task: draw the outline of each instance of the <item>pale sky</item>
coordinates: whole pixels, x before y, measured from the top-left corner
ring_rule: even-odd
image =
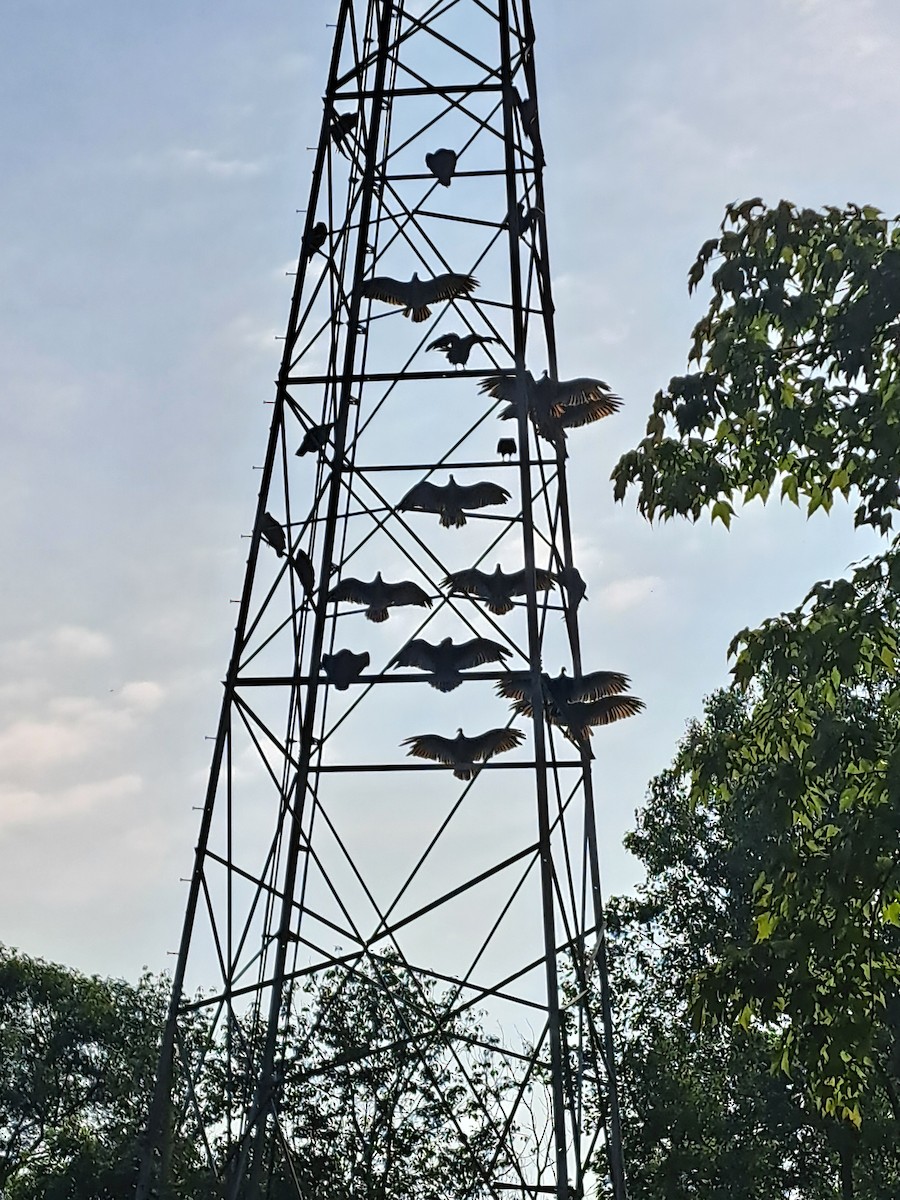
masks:
[[[135,977],[142,965],[165,970],[177,945],[198,820],[234,620],[267,428],[293,269],[318,127],[335,0],[162,0],[140,6],[113,0],[6,0],[0,13],[0,279],[3,619],[0,641],[0,942],[86,970]],[[707,522],[649,527],[635,515],[633,497],[615,507],[607,477],[619,455],[640,439],[654,392],[685,367],[690,331],[706,300],[686,295],[686,273],[701,242],[714,235],[727,201],[759,195],[808,205],[874,203],[891,215],[899,209],[900,10],[894,0],[760,0],[752,6],[715,2],[536,0],[537,54],[561,374],[604,377],[625,400],[624,412],[581,433],[570,467],[574,526],[591,601],[581,609],[587,666],[625,669],[647,713],[604,732],[597,744],[605,891],[626,890],[639,872],[620,846],[651,775],[668,764],[686,723],[727,676],[726,646],[737,630],[799,602],[813,581],[839,573],[873,546],[841,510],[811,520],[776,506],[742,511],[730,534]]]

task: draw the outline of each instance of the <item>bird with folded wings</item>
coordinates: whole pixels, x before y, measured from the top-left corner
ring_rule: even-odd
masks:
[[[415,323],[420,323],[431,315],[431,305],[469,295],[478,285],[478,281],[472,275],[449,272],[436,276],[431,279],[421,280],[415,272],[409,281],[403,281],[387,276],[376,276],[363,282],[360,289],[363,296],[403,308],[403,316],[408,317]]]
[[[453,776],[467,782],[477,773],[477,763],[514,749],[525,739],[525,733],[512,727],[492,729],[470,738],[464,735],[462,728],[458,729],[456,737],[451,739],[435,734],[416,735],[403,741],[401,745],[410,747],[408,755],[439,762],[454,767]]]
[[[505,660],[512,651],[498,643],[486,638],[476,637],[461,643],[454,643],[449,636],[436,645],[419,638],[413,639],[395,655],[390,664],[395,667],[414,667],[430,673],[429,685],[442,692],[451,692],[463,682],[461,671],[494,662],[500,662],[505,668]]]
[[[439,486],[427,481],[418,482],[397,504],[397,511],[417,511],[440,514],[440,525],[446,528],[456,527],[460,528],[466,525],[466,510],[471,511],[491,506],[504,505],[510,498],[510,493],[499,485],[489,481],[483,481],[468,485],[457,484],[452,473],[446,485]]]

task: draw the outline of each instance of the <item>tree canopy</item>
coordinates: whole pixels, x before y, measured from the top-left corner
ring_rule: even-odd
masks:
[[[738,634],[731,646],[736,688],[747,697],[746,723],[734,730],[699,727],[678,756],[695,805],[715,799],[762,831],[748,921],[753,937],[729,941],[695,972],[694,1018],[699,1021],[732,1022],[769,1035],[774,1063],[785,1075],[801,1079],[823,1117],[838,1116],[858,1129],[873,1095],[885,1093],[896,1119],[900,1041],[900,846],[900,748],[897,731],[900,690],[896,673],[900,553],[895,541],[842,579],[815,584],[799,608]],[[695,329],[689,359],[698,369],[674,378],[656,397],[643,442],[619,461],[613,474],[618,499],[636,485],[639,508],[649,519],[709,514],[729,525],[737,503],[768,499],[778,481],[782,498],[827,512],[839,493],[855,508],[855,521],[888,535],[898,503],[897,467],[900,444],[900,229],[872,207],[798,209],[785,201],[770,210],[756,200],[728,207],[720,235],[704,244],[688,278],[692,290],[709,274],[713,296]]]

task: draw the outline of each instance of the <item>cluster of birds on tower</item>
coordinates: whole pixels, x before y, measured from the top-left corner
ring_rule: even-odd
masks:
[[[631,680],[618,671],[597,671],[576,676],[508,671],[509,647],[482,636],[455,643],[449,636],[436,644],[416,636],[395,655],[388,666],[424,671],[432,687],[446,694],[460,687],[466,671],[489,665],[499,668],[496,693],[510,702],[513,717],[541,715],[583,753],[590,756],[592,729],[638,714],[645,703],[627,692]],[[481,393],[503,404],[497,415],[502,420],[528,419],[538,436],[564,457],[567,431],[595,422],[616,412],[622,403],[605,382],[595,378],[554,379],[545,371],[539,379],[523,368],[484,373],[479,384]],[[507,614],[528,591],[547,592],[559,585],[566,594],[565,612],[568,620],[586,594],[585,582],[572,565],[555,574],[539,568],[505,572],[499,564],[491,573],[472,567],[447,574],[441,585],[447,596],[469,597],[497,617]],[[402,280],[386,275],[372,276],[360,285],[361,297],[401,308],[403,316],[418,325],[431,317],[433,305],[470,297],[480,284],[472,274],[447,272],[431,278]],[[470,780],[483,763],[522,744],[524,731],[509,725],[467,738],[460,727],[454,739],[430,733],[404,739],[409,755],[452,767],[456,778]],[[424,479],[411,488],[396,505],[397,511],[436,513],[443,528],[461,528],[467,524],[467,513],[508,503],[511,492],[490,480],[460,485],[452,474],[443,486]],[[386,581],[378,571],[370,581],[346,576],[327,592],[327,601],[363,605],[367,621],[387,622],[392,607],[433,607],[433,598],[413,580]],[[293,568],[307,597],[312,598],[316,578],[311,560],[299,547],[291,549],[283,526],[266,511],[259,521],[260,536]],[[343,649],[321,657],[325,677],[338,690],[346,690],[370,664],[370,655]],[[497,343],[496,336],[450,332],[431,340],[425,350],[442,352],[453,367],[465,367],[475,346]],[[425,155],[425,165],[441,186],[449,187],[458,167],[458,153],[445,147]],[[332,433],[333,422],[307,428],[296,455],[325,454]],[[357,114],[333,114],[330,133],[338,149],[348,154]],[[519,237],[534,226],[541,212],[520,202],[503,224]],[[528,98],[518,101],[523,130],[534,144],[536,157],[542,157],[534,103]],[[301,249],[308,260],[320,251],[329,237],[324,221],[310,227]],[[497,453],[508,459],[519,453],[516,438],[504,437],[498,441]]]

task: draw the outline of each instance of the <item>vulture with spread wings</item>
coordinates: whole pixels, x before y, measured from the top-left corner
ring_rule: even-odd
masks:
[[[469,295],[478,285],[478,281],[470,274],[447,273],[422,281],[415,272],[409,281],[402,281],[386,276],[377,276],[362,282],[361,295],[403,308],[403,316],[410,317],[414,323],[420,323],[431,315],[430,304]]]
[[[493,662],[498,662],[505,666],[505,659],[511,653],[509,649],[491,640],[479,637],[457,644],[449,637],[434,645],[423,639],[412,639],[392,660],[391,666],[400,667],[414,667],[431,673],[432,677],[428,682],[433,687],[445,693],[454,690],[464,681],[461,671]]]
[[[645,708],[644,702],[637,697],[623,694],[631,682],[629,677],[617,671],[596,671],[580,677],[569,677],[564,669],[558,677],[541,674],[541,695],[545,716],[549,722],[560,727],[566,737],[578,747],[590,750],[590,739],[593,727],[608,724],[637,714]],[[498,695],[513,701],[512,708],[517,714],[532,717],[534,712],[534,697],[530,676],[518,672],[497,683]]]
[[[460,528],[466,525],[465,510],[475,510],[490,506],[503,505],[510,499],[510,493],[499,485],[489,481],[483,481],[469,485],[458,485],[451,473],[447,485],[439,486],[424,480],[417,484],[401,499],[397,506],[398,511],[417,511],[440,514],[440,525],[446,528],[455,527]]]
[[[469,595],[484,601],[488,610],[497,615],[508,613],[514,607],[512,597],[527,595],[528,577],[526,569],[509,573],[503,572],[499,564],[493,573],[486,573],[474,567],[449,574],[443,581],[442,586],[450,588],[450,595]],[[535,569],[535,588],[540,592],[554,589],[553,576],[548,570]]]
[[[527,411],[539,436],[559,448],[563,448],[566,437],[566,429],[592,423],[616,412],[621,406],[621,399],[614,395],[604,381],[585,377],[566,380],[552,380],[545,371],[537,381],[527,370],[518,378],[515,372],[506,371],[490,374],[480,381],[480,391],[508,402],[498,415],[502,420],[518,418],[520,400],[524,399]]]
[[[469,739],[459,727],[456,738],[451,739],[435,734],[418,735],[404,740],[400,745],[409,746],[408,755],[431,760],[455,767],[453,773],[456,778],[466,781],[471,779],[477,771],[476,763],[513,749],[524,741],[525,733],[515,728],[492,729]]]
[[[388,620],[390,607],[409,606],[432,607],[433,601],[419,585],[411,581],[392,583],[383,580],[379,571],[373,580],[367,582],[351,577],[344,579],[327,593],[329,600],[350,602],[366,606],[365,614],[367,619],[377,624]]]
[[[496,343],[498,338],[479,335],[474,333],[463,336],[452,331],[436,339],[427,346],[426,351],[438,350],[444,353],[449,363],[458,366],[465,366],[468,360],[473,347],[477,344]]]

